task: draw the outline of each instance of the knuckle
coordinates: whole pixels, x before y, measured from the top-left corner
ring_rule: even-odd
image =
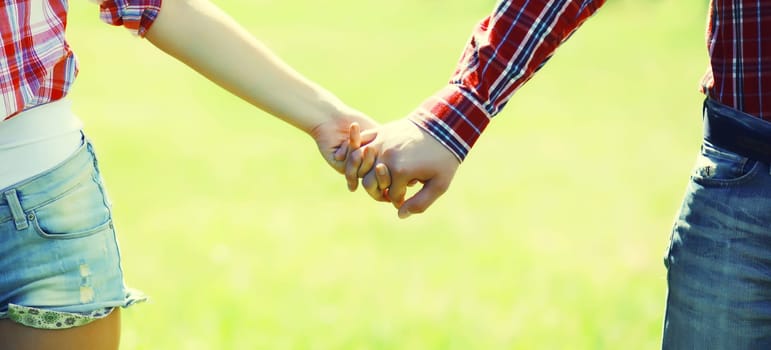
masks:
[[[387,187],[389,186],[391,181],[390,176],[386,175],[378,175],[380,174],[376,175],[378,183],[381,187]]]
[[[356,151],[355,151],[350,155],[351,161],[352,163],[356,164],[360,163],[362,159],[362,155],[360,151],[358,150]]]
[[[368,188],[367,192],[370,196],[372,198],[378,201],[381,201],[382,199],[381,193],[379,191],[375,190],[374,191],[369,189]]]
[[[367,176],[365,176],[362,180],[362,186],[369,191],[370,191],[377,186],[374,186],[374,182],[371,177]]]
[[[392,159],[395,157],[396,153],[393,149],[390,148],[382,150],[382,156],[387,159]]]
[[[389,172],[395,176],[402,176],[406,174],[407,170],[404,166],[398,163],[390,166],[389,167]]]
[[[371,166],[373,165],[375,160],[374,157],[375,156],[369,156],[369,155],[363,159],[363,163],[369,166]]]
[[[450,183],[449,181],[433,181],[433,183],[431,187],[432,191],[432,193],[436,194],[437,196],[443,194],[449,189]]]
[[[425,212],[426,208],[425,206],[420,205],[418,206],[414,206],[408,210],[410,211],[408,212],[418,214]]]
[[[366,176],[367,176],[368,172],[370,166],[365,162],[365,163],[361,164],[361,165],[357,170],[357,176],[362,178]]]

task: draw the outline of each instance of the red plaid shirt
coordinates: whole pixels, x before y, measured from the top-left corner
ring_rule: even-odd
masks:
[[[448,85],[423,103],[409,118],[441,142],[462,161],[490,121],[503,107],[515,91],[532,77],[554,52],[578,27],[604,4],[605,0],[505,0],[500,2],[491,15],[481,21],[473,32]],[[703,91],[710,97],[724,104],[764,119],[771,119],[771,0],[712,0],[710,7],[710,21],[707,29],[711,68],[703,80]]]
[[[742,1],[732,0],[711,0],[707,33],[707,43],[710,56],[710,66],[702,82],[702,91],[708,96],[723,104],[767,120],[771,120],[771,1],[763,0]]]
[[[66,18],[68,5],[67,0],[5,0],[0,3],[0,80],[0,105],[1,121],[6,120],[26,109],[62,98],[69,90],[78,72],[76,59],[65,39]],[[100,0],[101,20],[114,25],[123,25],[137,35],[143,36],[155,19],[161,6],[161,0]]]

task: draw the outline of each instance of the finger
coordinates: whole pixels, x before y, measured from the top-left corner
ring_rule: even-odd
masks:
[[[349,128],[349,147],[351,151],[356,149],[361,146],[361,136],[360,127],[358,123],[352,122]]]
[[[398,214],[400,218],[404,219],[415,213],[422,213],[427,209],[447,190],[449,183],[438,179],[433,179],[424,183],[423,187],[413,196],[404,202],[399,209]]]
[[[398,174],[395,176],[391,175],[391,184],[388,189],[388,193],[392,203],[394,207],[399,208],[403,204],[406,193],[407,184],[411,179],[407,179],[403,176],[399,176]]]
[[[387,166],[382,163],[378,163],[375,168],[375,172],[379,190],[385,202],[386,201],[391,201],[391,198],[389,194],[389,188],[391,184],[391,179],[390,172]]]
[[[349,136],[347,153],[346,158],[346,164],[345,173],[347,184],[349,191],[355,191],[358,186],[358,169],[361,163],[361,151],[358,150],[361,145],[361,138],[360,127],[358,123],[354,122],[349,126]]]
[[[355,191],[358,186],[359,179],[358,175],[358,171],[361,165],[362,161],[362,154],[365,149],[356,149],[348,155],[346,160],[345,171],[345,176],[347,184],[349,191]]]
[[[335,161],[343,162],[346,159],[350,152],[360,147],[361,141],[360,126],[355,122],[349,126],[349,135],[348,142],[343,142],[340,146],[335,152],[333,156]]]
[[[375,175],[377,178],[377,182],[378,188],[382,194],[384,202],[385,201],[391,202],[391,197],[388,193],[388,189],[391,185],[391,173],[386,165],[382,163],[375,166]]]
[[[375,171],[378,188],[381,191],[385,191],[390,187],[391,183],[391,178],[389,170],[386,165],[382,163],[378,163],[375,167]]]
[[[340,162],[344,161],[348,153],[348,144],[347,142],[340,145],[335,152],[333,156],[335,161]]]
[[[382,191],[378,188],[378,184],[375,173],[374,171],[369,171],[362,179],[362,186],[366,191],[374,200],[384,202],[390,202],[390,199],[386,196],[386,192]]]
[[[374,163],[376,159],[376,152],[371,148],[363,145],[362,150],[363,150],[362,161],[358,169],[357,173],[357,177],[364,177],[365,174],[371,171]]]
[[[378,134],[376,130],[372,129],[368,129],[360,133],[360,144],[362,145],[366,145],[374,141]]]

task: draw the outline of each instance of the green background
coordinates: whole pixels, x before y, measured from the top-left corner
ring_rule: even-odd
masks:
[[[81,62],[80,76],[71,95],[100,156],[100,164],[112,198],[128,284],[149,293],[153,301],[124,311],[122,349],[653,349],[659,346],[666,291],[666,272],[661,260],[700,139],[701,96],[696,88],[707,63],[704,35],[706,1],[616,1],[603,7],[510,102],[489,127],[458,172],[450,189],[428,212],[400,221],[392,207],[371,201],[364,192],[348,193],[344,179],[325,164],[310,137],[224,92],[144,41],[100,22],[95,4],[73,0],[67,35]],[[474,24],[491,11],[494,1],[429,0],[411,1],[335,0],[331,1],[217,0],[222,7],[295,68],[383,123],[403,116],[446,82]]]

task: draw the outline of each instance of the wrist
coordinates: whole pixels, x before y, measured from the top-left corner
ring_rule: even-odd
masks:
[[[297,95],[282,101],[279,113],[272,113],[275,115],[309,135],[313,135],[314,130],[320,126],[342,118],[346,110],[350,109],[336,97],[329,92],[319,89],[312,88],[307,90],[303,94],[302,91],[295,91]]]
[[[472,94],[464,93],[461,87],[453,85],[449,85],[427,99],[409,116],[410,120],[448,149],[460,162],[464,160],[470,150],[490,122],[491,117]]]

